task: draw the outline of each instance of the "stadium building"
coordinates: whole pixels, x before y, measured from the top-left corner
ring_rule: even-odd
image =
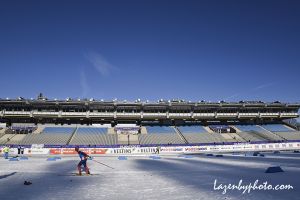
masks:
[[[194,102],[179,100],[166,101],[160,100],[156,103],[136,101],[132,102],[108,101],[89,99],[79,100],[49,100],[41,95],[36,100],[19,98],[15,99],[0,99],[0,106],[0,145],[24,145],[28,147],[32,145],[41,145],[46,148],[65,148],[78,146],[89,148],[118,148],[133,145],[140,147],[191,147],[210,146],[205,149],[213,150],[218,146],[222,149],[227,149],[226,145],[231,145],[231,151],[237,144],[251,145],[260,148],[269,148],[264,144],[277,143],[277,147],[286,147],[287,143],[300,141],[300,132],[294,127],[284,121],[288,119],[297,118],[300,104],[283,103],[279,102],[265,103],[260,101],[222,102],[215,103],[202,101]],[[291,145],[287,147],[300,147]]]

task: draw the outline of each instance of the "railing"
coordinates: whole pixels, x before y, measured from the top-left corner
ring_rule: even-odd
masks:
[[[298,113],[282,113],[278,112],[274,113],[241,113],[237,112],[233,113],[219,113],[215,112],[199,113],[195,113],[191,112],[187,113],[167,113],[169,112],[161,113],[148,113],[143,111],[134,113],[130,112],[88,112],[90,111],[84,112],[64,112],[60,111],[56,112],[38,111],[8,111],[2,110],[0,115],[4,117],[9,116],[25,116],[29,117],[40,116],[69,117],[87,117],[85,118],[92,117],[122,117],[147,118],[152,117],[165,118],[169,117],[196,118],[236,118],[234,117],[242,118],[257,117],[264,118],[273,117],[286,118],[299,117]]]

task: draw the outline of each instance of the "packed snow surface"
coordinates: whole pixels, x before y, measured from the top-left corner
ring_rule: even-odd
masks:
[[[300,200],[300,153],[285,152],[278,154],[266,153],[264,157],[256,157],[242,154],[238,155],[225,154],[221,157],[201,155],[182,156],[174,155],[159,155],[159,157],[139,156],[128,156],[127,160],[122,157],[95,157],[87,162],[91,169],[92,176],[71,176],[77,169],[78,157],[63,157],[54,161],[47,161],[47,157],[31,157],[27,160],[9,161],[1,157],[0,162],[0,198],[7,200],[11,199],[16,200],[20,199],[24,200],[31,199],[37,200],[100,199],[156,200],[160,199],[165,200],[220,199],[224,200],[235,199],[251,199],[256,200],[263,199],[280,200],[278,199]],[[294,189],[284,190],[252,190],[243,194],[243,190],[231,190],[227,189],[226,193],[219,187],[224,185],[233,184],[238,185],[241,179],[243,185],[254,184],[257,179],[259,185],[267,181],[267,185],[290,185]],[[276,173],[265,173],[266,169],[272,166],[280,166],[284,172]],[[114,168],[113,170],[96,162],[101,162]],[[24,181],[30,181],[32,185],[23,185]]]

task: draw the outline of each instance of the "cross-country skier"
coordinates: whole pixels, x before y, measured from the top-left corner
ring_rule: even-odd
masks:
[[[81,160],[78,164],[77,166],[79,174],[77,175],[82,175],[81,172],[81,167],[83,164],[86,174],[90,174],[90,173],[89,169],[87,165],[87,160],[90,156],[84,152],[83,151],[79,151],[79,147],[75,147],[75,150],[78,154]]]

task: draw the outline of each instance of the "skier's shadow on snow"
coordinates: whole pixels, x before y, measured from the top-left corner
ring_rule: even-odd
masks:
[[[18,172],[13,172],[8,174],[2,175],[1,174],[0,179],[4,179],[10,176],[12,176]]]

